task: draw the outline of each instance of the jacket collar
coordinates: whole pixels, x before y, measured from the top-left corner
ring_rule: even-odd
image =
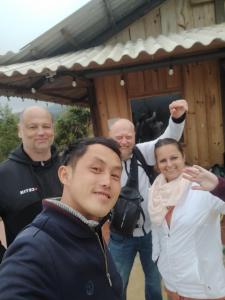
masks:
[[[61,209],[66,212],[72,216],[76,217],[77,218],[82,222],[87,225],[91,228],[94,228],[98,226],[99,224],[99,222],[93,220],[89,220],[86,218],[76,210],[67,205],[66,204],[59,201],[61,199],[59,198],[50,198],[52,199],[47,199],[43,200],[43,205],[44,207],[49,206],[53,207],[55,206]]]
[[[25,151],[24,152],[23,144],[22,144],[19,146],[13,151],[9,154],[9,159],[24,164],[31,165],[35,167],[41,166],[39,167],[47,166],[51,165],[53,161],[54,161],[58,158],[58,154],[55,146],[53,144],[51,147],[51,157],[49,160],[45,161],[33,161]]]

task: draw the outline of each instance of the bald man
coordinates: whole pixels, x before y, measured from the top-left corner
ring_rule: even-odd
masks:
[[[141,215],[131,236],[126,236],[121,228],[116,228],[112,225],[116,223],[112,219],[109,247],[118,270],[123,280],[124,292],[123,299],[126,299],[126,289],[129,279],[129,277],[137,252],[139,255],[145,276],[145,300],[162,300],[161,292],[160,279],[156,264],[151,260],[152,247],[151,224],[147,209],[148,191],[150,183],[149,184],[149,179],[140,162],[138,160],[138,189],[144,201],[141,204],[145,218]],[[135,129],[133,123],[126,119],[118,119],[111,127],[108,135],[119,143],[123,162],[123,168],[121,180],[121,187],[125,187],[130,171],[131,159],[133,155],[133,151],[135,144]],[[159,138],[169,137],[178,140],[181,138],[183,132],[185,116],[188,109],[188,106],[186,100],[181,99],[172,102],[169,107],[171,117],[167,128],[163,134]],[[140,150],[148,165],[155,165],[154,145],[158,139],[152,141],[136,144],[137,148]]]
[[[7,245],[11,243],[19,232],[40,212],[42,208],[41,201],[43,198],[58,197],[62,195],[62,187],[57,174],[59,163],[58,155],[56,149],[53,145],[54,135],[54,128],[52,116],[46,109],[37,106],[33,106],[26,109],[21,113],[18,128],[18,134],[21,139],[22,144],[10,153],[8,159],[0,164],[0,216],[3,220],[5,226]]]

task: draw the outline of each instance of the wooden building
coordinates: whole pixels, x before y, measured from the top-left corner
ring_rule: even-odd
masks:
[[[162,110],[167,111],[168,104],[174,99],[183,98],[188,100],[189,108],[183,140],[186,147],[185,149],[187,160],[191,164],[195,163],[206,167],[224,163],[224,105],[225,85],[224,81],[225,35],[224,1],[194,0],[179,0],[153,1],[155,5],[145,10],[130,23],[126,22],[118,30],[114,15],[119,12],[113,6],[118,0],[108,0],[107,10],[112,27],[117,29],[109,36],[105,35],[105,39],[93,46],[95,47],[60,53],[55,52],[56,56],[49,54],[37,55],[36,46],[36,56],[31,58],[30,49],[22,58],[23,50],[19,58],[15,56],[0,57],[0,95],[24,97],[70,104],[75,103],[90,106],[96,135],[108,135],[108,126],[115,118],[124,117],[138,122],[138,118],[146,112],[157,111],[158,115]],[[93,0],[76,14],[80,15],[98,2]],[[64,38],[71,39],[66,30],[60,31]],[[39,46],[48,44],[39,38]],[[130,2],[120,0],[121,5]],[[54,47],[50,44],[49,49]]]

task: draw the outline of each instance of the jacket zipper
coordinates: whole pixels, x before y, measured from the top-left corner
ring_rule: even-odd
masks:
[[[105,263],[106,276],[108,280],[110,287],[112,287],[112,283],[110,275],[108,268],[108,265],[106,253],[104,244],[104,240],[103,242],[103,246],[100,240],[99,236],[97,232],[95,232],[95,233],[97,237],[98,242],[100,245],[101,250],[103,254]]]

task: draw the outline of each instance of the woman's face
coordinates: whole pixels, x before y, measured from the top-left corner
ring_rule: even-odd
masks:
[[[156,155],[156,164],[158,169],[165,177],[168,182],[169,182],[175,179],[180,176],[185,165],[185,158],[175,144],[167,144],[169,145],[164,145],[156,149],[155,153]]]

